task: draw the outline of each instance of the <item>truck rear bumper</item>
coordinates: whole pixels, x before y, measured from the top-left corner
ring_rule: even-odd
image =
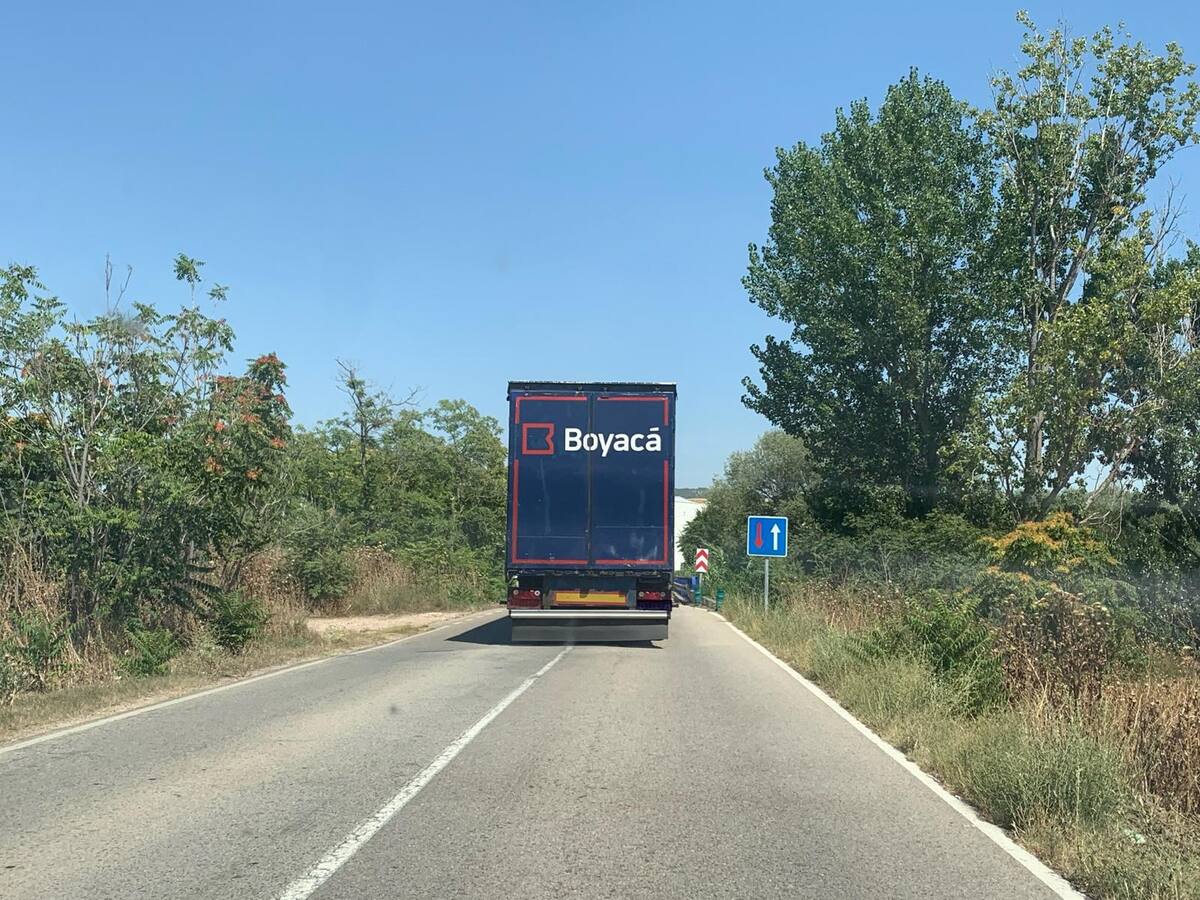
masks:
[[[512,640],[527,642],[605,642],[666,640],[668,633],[669,610],[593,609],[538,609],[534,610],[509,610],[509,617],[512,624]]]

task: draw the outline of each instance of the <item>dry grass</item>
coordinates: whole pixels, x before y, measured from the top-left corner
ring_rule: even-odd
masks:
[[[408,566],[386,551],[365,548],[351,551],[353,574],[349,590],[343,598],[321,605],[320,614],[339,617],[393,615],[440,611],[464,611],[489,606],[488,588],[479,577],[467,574],[450,577],[420,577]],[[270,615],[267,631],[277,636],[285,637],[302,631],[313,612],[300,586],[288,575],[283,552],[270,550],[257,556],[243,568],[240,579],[242,591],[261,599]]]
[[[1103,688],[1097,715],[1099,723],[1121,747],[1130,767],[1138,776],[1140,789],[1187,815],[1200,815],[1200,670],[1170,679],[1111,683]]]
[[[412,571],[390,555],[381,551],[359,550],[352,555],[354,575],[350,589],[336,607],[337,613],[345,615],[374,615],[421,610],[442,607],[426,588],[418,583]]]
[[[1006,682],[1013,697],[1046,696],[1063,697],[1066,702],[1091,702],[1097,698],[1108,675],[1119,668],[1114,637],[1113,615],[1106,605],[1092,602],[1052,585],[1049,593],[1038,601],[1036,616],[1019,604],[1004,610],[1002,625],[997,631],[997,648],[1001,658]]]
[[[331,609],[339,615],[373,615],[481,608],[504,598],[503,589],[494,597],[490,595],[490,585],[479,575],[467,572],[443,576],[432,575],[421,577],[391,554],[381,550],[359,549],[352,554],[354,575],[350,590]]]
[[[1021,843],[1062,872],[1068,873],[1072,881],[1086,890],[1089,896],[1106,900],[1194,900],[1200,896],[1200,856],[1196,851],[1197,826],[1150,807],[1142,813],[1132,815],[1118,827],[1092,828],[1084,827],[1064,828],[1060,822],[1052,818],[1034,821],[1021,828],[1017,835]]]
[[[894,618],[903,611],[904,595],[900,588],[893,584],[848,584],[832,591],[828,586],[816,581],[803,581],[791,587],[774,600],[772,612],[785,614],[791,617],[802,611],[816,611],[828,627],[851,633],[866,631],[882,621]]]
[[[238,577],[238,585],[243,592],[260,600],[270,616],[266,628],[268,634],[278,637],[293,636],[304,631],[304,625],[310,613],[302,588],[287,572],[282,550],[272,548],[256,555],[243,566]]]

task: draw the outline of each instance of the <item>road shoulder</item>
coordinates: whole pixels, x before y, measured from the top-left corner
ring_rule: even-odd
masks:
[[[974,808],[950,792],[935,778],[839,704],[835,699],[725,617],[711,610],[704,610],[733,630],[736,634],[779,667],[811,694],[872,743],[921,784],[956,812],[1063,900],[1086,900],[1086,896],[1074,888],[1068,881],[1015,841],[1004,829],[983,819]]]
[[[394,615],[310,618],[308,625],[315,639],[310,638],[294,643],[279,642],[265,645],[239,657],[228,657],[210,671],[188,671],[141,678],[128,676],[96,683],[75,685],[46,693],[20,696],[10,706],[0,706],[0,753],[71,731],[139,713],[157,707],[349,654],[378,648],[459,623],[494,610],[487,608]]]

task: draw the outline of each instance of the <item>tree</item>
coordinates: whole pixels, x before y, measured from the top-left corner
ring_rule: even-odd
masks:
[[[995,107],[979,114],[1001,164],[998,250],[1011,292],[1007,331],[1011,378],[991,406],[992,467],[1002,482],[1014,511],[1023,516],[1043,514],[1091,463],[1107,469],[1101,488],[1122,477],[1132,456],[1152,432],[1181,356],[1175,346],[1187,312],[1180,296],[1157,281],[1176,221],[1170,204],[1156,216],[1147,207],[1147,189],[1171,156],[1200,137],[1195,127],[1200,107],[1200,87],[1187,79],[1195,72],[1175,43],[1161,57],[1105,28],[1088,39],[1070,38],[1058,28],[1043,36],[1023,12],[1025,66],[1014,74],[1002,73],[994,79]],[[1142,365],[1157,357],[1161,365]]]
[[[730,454],[722,477],[716,479],[708,492],[706,506],[684,529],[682,547],[685,561],[691,558],[696,546],[703,545],[720,551],[731,559],[743,559],[746,517],[751,514],[788,516],[797,526],[809,517],[804,495],[813,489],[816,478],[808,452],[801,440],[774,429],[761,435],[751,450]]]
[[[1183,355],[1181,360],[1174,360],[1172,378],[1162,385],[1163,410],[1156,416],[1155,425],[1129,456],[1132,474],[1143,484],[1141,515],[1159,515],[1158,534],[1167,545],[1176,566],[1195,572],[1200,571],[1200,351],[1200,266],[1200,247],[1191,244],[1186,258],[1172,260],[1162,266],[1157,278],[1161,290],[1174,289],[1187,306],[1183,329],[1169,351]],[[1160,360],[1148,359],[1142,363],[1154,366]]]
[[[499,560],[503,553],[505,518],[504,512],[507,486],[507,451],[500,439],[500,425],[493,417],[483,415],[464,400],[442,400],[427,416],[431,429],[445,440],[443,456],[453,467],[447,479],[450,522],[469,547],[481,550]]]
[[[751,244],[749,270],[743,282],[753,303],[793,326],[789,339],[770,338],[751,349],[761,366],[762,387],[746,379],[745,403],[808,445],[829,485],[851,512],[860,505],[863,486],[900,485],[912,514],[928,513],[947,491],[946,468],[979,405],[983,386],[995,372],[994,306],[988,245],[993,221],[993,168],[980,133],[965,121],[966,109],[942,83],[913,73],[889,89],[876,117],[864,99],[837,113],[835,128],[814,148],[801,143],[777,153],[777,164],[765,174],[774,191],[769,242],[760,249]]]
[[[139,617],[159,618],[182,606],[204,613],[203,597],[212,585],[205,574],[220,563],[235,564],[270,537],[268,509],[290,413],[281,393],[283,366],[272,354],[254,361],[244,377],[216,376],[234,337],[226,321],[205,315],[194,302],[169,315],[146,303],[123,304],[129,277],[115,286],[110,265],[105,265],[106,311],[88,322],[67,320],[62,303],[42,295],[33,270],[14,266],[4,273],[0,293],[0,391],[6,447],[2,459],[0,556],[20,555],[50,584],[62,581],[67,614],[80,635],[112,623],[120,627]],[[181,255],[176,261],[177,277],[195,292],[201,263]],[[209,292],[211,302],[225,299],[226,289],[216,284]]]
[[[373,399],[356,373],[349,414],[309,430],[299,430],[290,455],[295,502],[288,518],[288,546],[308,553],[316,537],[340,547],[367,545],[419,557],[418,546],[436,556],[461,552],[474,556],[468,563],[496,569],[503,544],[506,454],[498,423],[461,400],[443,400],[427,411],[398,408],[383,399]],[[364,479],[370,507],[362,509]],[[387,416],[371,413],[386,407],[392,410]]]
[[[206,529],[209,547],[222,568],[221,581],[226,590],[234,589],[246,560],[279,538],[279,524],[288,502],[284,477],[291,411],[282,389],[286,383],[285,366],[273,352],[250,361],[244,376],[216,376],[204,406],[194,418],[191,431],[179,437],[190,452],[180,454],[191,470],[202,470],[207,508],[215,513]]]
[[[340,425],[353,433],[359,469],[359,506],[358,513],[367,531],[372,530],[374,517],[372,500],[373,492],[373,482],[368,471],[368,457],[371,450],[377,447],[378,437],[393,421],[398,408],[411,405],[418,392],[414,389],[404,401],[397,401],[382,391],[371,392],[368,384],[359,374],[356,366],[338,359],[340,371],[339,386],[349,400],[350,408],[345,416],[338,420]]]

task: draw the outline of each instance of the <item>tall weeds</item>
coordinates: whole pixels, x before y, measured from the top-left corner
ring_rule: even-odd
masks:
[[[1142,792],[1159,798],[1182,813],[1200,816],[1200,672],[1193,671],[1175,678],[1113,683],[1104,687],[1095,715],[1098,728],[1111,741],[1120,746]]]

